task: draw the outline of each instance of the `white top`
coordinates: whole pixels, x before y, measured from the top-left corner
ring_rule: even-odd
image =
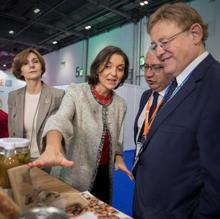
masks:
[[[24,118],[24,137],[30,139],[31,143],[30,149],[31,153],[31,158],[35,158],[39,157],[40,154],[39,151],[37,144],[36,137],[36,127],[38,111],[39,105],[40,93],[36,94],[29,94],[30,93],[26,92],[25,95]]]

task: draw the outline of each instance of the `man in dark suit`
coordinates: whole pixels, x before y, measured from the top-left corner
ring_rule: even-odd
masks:
[[[146,133],[144,133],[144,126],[150,126],[150,125],[153,121],[153,120],[156,115],[157,108],[157,106],[159,110],[159,106],[165,94],[165,89],[169,83],[172,76],[168,74],[164,74],[163,66],[153,51],[149,50],[146,55],[145,58],[145,62],[143,66],[145,79],[150,89],[144,91],[141,97],[140,102],[139,109],[135,120],[134,127],[134,140],[136,147],[136,155],[137,155],[142,145],[143,141],[146,137]],[[157,102],[154,104],[155,100]],[[155,116],[154,114],[155,111]]]
[[[160,109],[151,127],[146,140],[143,145],[143,149],[139,155],[139,159],[134,170],[136,177],[133,212],[134,219],[215,219],[220,218],[220,106],[219,101],[220,97],[219,87],[220,83],[220,65],[205,49],[204,43],[208,35],[207,30],[207,26],[203,21],[201,17],[196,11],[186,4],[182,3],[164,5],[151,15],[148,22],[148,32],[150,33],[152,42],[151,47],[159,58],[164,66],[164,72],[173,76],[176,80],[176,87],[172,94],[168,97]]]

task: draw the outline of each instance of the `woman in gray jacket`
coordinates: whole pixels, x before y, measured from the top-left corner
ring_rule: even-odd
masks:
[[[30,146],[32,160],[39,157],[41,150],[40,145],[40,141],[45,123],[48,118],[51,114],[54,114],[59,107],[64,94],[64,90],[59,89],[47,86],[42,80],[42,76],[45,71],[45,62],[43,58],[38,51],[32,48],[29,48],[22,51],[16,55],[13,62],[12,71],[15,77],[26,82],[26,86],[16,90],[10,92],[8,98],[8,119],[9,133],[10,137],[15,137],[26,138],[30,139],[31,143],[31,148]]]
[[[132,174],[126,167],[122,155],[123,151],[122,140],[122,126],[126,111],[126,105],[124,100],[113,91],[115,89],[122,85],[128,76],[129,64],[128,57],[119,47],[109,46],[103,49],[96,57],[91,66],[90,75],[88,78],[88,84],[74,84],[70,85],[59,109],[55,115],[51,116],[46,124],[43,135],[44,136],[43,143],[45,147],[45,151],[39,159],[29,164],[30,167],[37,166],[62,166],[52,168],[52,174],[58,177],[75,188],[81,191],[89,190],[94,195],[107,203],[111,203],[112,177],[112,165],[114,165],[116,170],[121,169],[132,179]],[[66,158],[64,157],[65,152]]]

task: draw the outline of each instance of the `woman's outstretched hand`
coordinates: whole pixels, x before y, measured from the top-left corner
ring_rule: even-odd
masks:
[[[56,150],[46,149],[41,155],[39,158],[34,161],[27,164],[29,168],[36,167],[45,167],[45,166],[49,167],[56,166],[71,167],[74,165],[74,162],[66,159],[63,154],[60,150]]]

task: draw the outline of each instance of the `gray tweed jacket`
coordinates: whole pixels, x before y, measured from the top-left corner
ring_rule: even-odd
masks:
[[[56,114],[51,116],[46,123],[43,134],[44,138],[49,130],[59,130],[63,136],[67,159],[74,161],[74,166],[71,168],[53,167],[51,174],[52,174],[81,191],[89,190],[92,188],[100,158],[102,147],[101,141],[103,133],[103,106],[97,102],[92,93],[89,84],[71,84],[68,89],[64,97],[61,105]],[[110,132],[111,145],[110,146],[110,166],[114,163],[115,154],[122,154],[123,150],[121,133],[122,125],[127,108],[125,102],[121,97],[114,93],[112,103],[107,106],[107,125]]]

